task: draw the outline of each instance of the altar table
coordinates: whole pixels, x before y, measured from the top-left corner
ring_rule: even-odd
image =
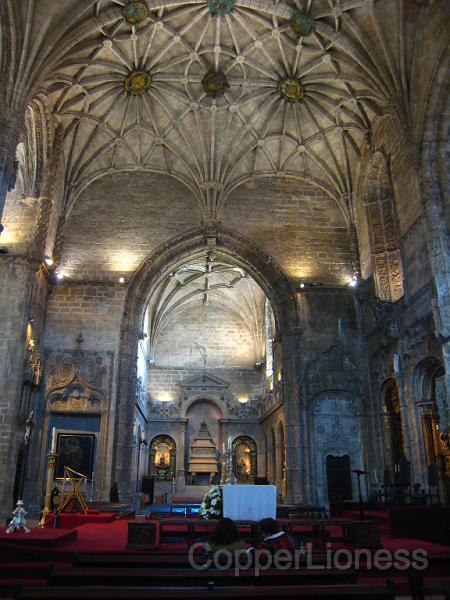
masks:
[[[257,521],[268,517],[276,519],[276,508],[277,488],[272,485],[223,485],[223,516],[235,520],[250,520]]]

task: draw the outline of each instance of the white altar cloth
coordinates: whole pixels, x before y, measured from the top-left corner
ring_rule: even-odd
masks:
[[[276,518],[276,499],[277,491],[275,486],[271,485],[223,485],[223,516],[235,520],[250,520],[257,521],[267,517]]]

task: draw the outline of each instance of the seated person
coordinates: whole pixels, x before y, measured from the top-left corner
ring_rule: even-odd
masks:
[[[233,552],[237,550],[241,550],[245,548],[245,544],[240,538],[238,530],[236,526],[232,520],[228,518],[222,518],[217,524],[213,533],[205,544],[205,550],[209,552],[213,552],[224,549]]]
[[[259,527],[264,540],[259,544],[258,549],[264,549],[269,551],[273,555],[279,550],[287,550],[294,553],[296,547],[296,543],[294,539],[282,530],[279,524],[275,519],[269,518],[260,520]]]

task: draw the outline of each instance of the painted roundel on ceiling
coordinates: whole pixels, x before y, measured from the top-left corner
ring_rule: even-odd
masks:
[[[278,91],[281,97],[288,102],[295,103],[299,101],[303,98],[304,94],[304,90],[299,80],[291,78],[287,78],[278,83]]]
[[[150,87],[153,81],[152,77],[148,72],[144,71],[132,71],[129,75],[124,81],[124,88],[126,92],[130,95],[137,96],[144,94]]]
[[[291,18],[290,23],[292,31],[299,37],[308,37],[315,31],[316,27],[315,19],[309,14],[304,12],[295,12]]]
[[[145,2],[138,1],[130,2],[123,7],[123,16],[125,21],[130,24],[133,25],[137,24],[148,18],[149,14],[149,10]]]

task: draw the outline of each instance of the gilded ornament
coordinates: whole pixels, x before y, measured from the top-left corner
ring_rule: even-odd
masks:
[[[210,71],[203,77],[202,84],[203,88],[205,92],[209,97],[216,98],[220,96],[229,88],[229,84],[227,80],[225,75],[221,72],[215,71]]]
[[[149,10],[145,2],[139,1],[133,1],[126,4],[123,8],[123,16],[125,21],[131,25],[135,25],[139,23],[148,18],[149,14]]]
[[[124,81],[124,88],[126,92],[130,95],[136,96],[144,94],[150,87],[153,81],[152,77],[148,72],[144,71],[133,71]]]
[[[297,79],[287,78],[279,82],[278,87],[278,91],[281,97],[288,102],[295,103],[299,101],[303,98],[304,94],[304,90],[299,80]]]
[[[210,13],[212,17],[219,16],[224,16],[231,13],[233,9],[235,4],[234,0],[207,0],[207,6]]]
[[[303,12],[295,12],[291,18],[290,23],[292,31],[299,37],[307,37],[311,35],[315,30],[316,26],[315,20],[310,14]]]

